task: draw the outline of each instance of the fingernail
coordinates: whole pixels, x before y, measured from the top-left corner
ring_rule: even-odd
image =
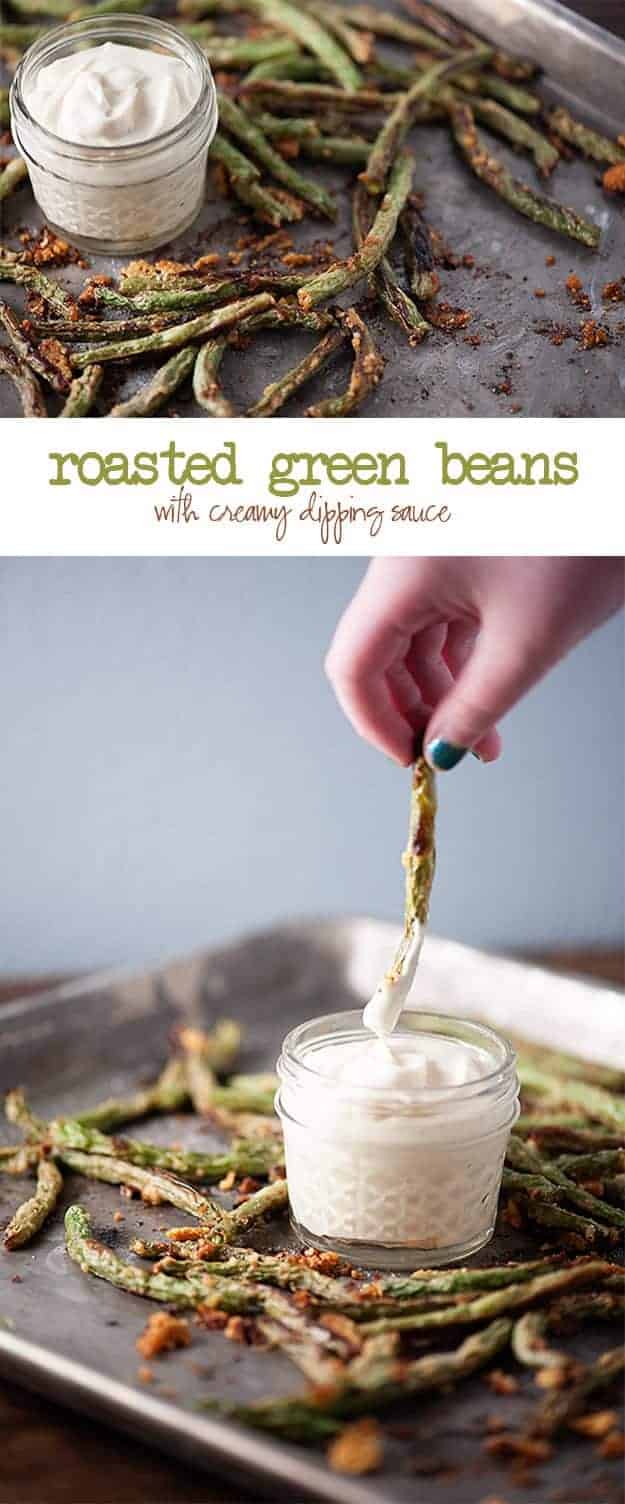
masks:
[[[472,753],[472,754],[475,758],[481,762],[483,762],[483,759],[480,753],[474,749],[471,749]]]
[[[458,746],[441,738],[436,738],[428,744],[427,751],[428,759],[435,768],[441,770],[451,770],[463,759],[467,752],[467,748]]]

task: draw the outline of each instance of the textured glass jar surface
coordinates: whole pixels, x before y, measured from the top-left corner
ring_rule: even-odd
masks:
[[[363,1090],[315,1071],[315,1055],[327,1060],[327,1045],[366,1038],[357,1014],[345,1014],[315,1021],[287,1038],[278,1067],[281,1083],[277,1104],[284,1130],[287,1175],[293,1218],[308,1234],[325,1239],[440,1250],[486,1241],[493,1227],[508,1135],[518,1112],[518,1088],[512,1050],[492,1032],[460,1020],[435,1018],[436,1034],[487,1051],[487,1074],[458,1086],[413,1091]],[[434,1020],[415,1014],[405,1016],[396,1038],[426,1036]]]
[[[110,16],[53,29],[31,47],[18,68],[11,91],[11,114],[14,139],[28,165],[33,191],[46,220],[76,239],[122,251],[152,247],[164,243],[193,221],[203,199],[208,149],[217,127],[216,93],[208,62],[194,42],[165,23],[141,16]],[[40,70],[81,48],[98,46],[110,41],[173,56],[191,70],[197,90],[196,101],[188,115],[156,137],[129,145],[89,146],[67,142],[40,125],[30,112],[27,103]]]

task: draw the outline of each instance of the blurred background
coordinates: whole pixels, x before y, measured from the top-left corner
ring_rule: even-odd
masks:
[[[401,853],[407,821],[408,776],[357,738],[339,710],[322,671],[323,656],[339,615],[363,573],[365,560],[189,560],[75,559],[4,560],[0,564],[0,690],[3,718],[3,770],[0,791],[0,974],[73,971],[105,965],[149,963],[291,915],[363,913],[400,920],[402,903]],[[439,864],[432,911],[433,928],[448,936],[495,949],[619,945],[623,926],[623,620],[610,621],[549,676],[504,722],[505,756],[490,768],[470,759],[440,781]]]

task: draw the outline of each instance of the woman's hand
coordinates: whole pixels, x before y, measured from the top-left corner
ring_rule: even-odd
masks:
[[[361,585],[339,623],[326,662],[327,673],[341,705],[358,733],[405,766],[412,761],[416,733],[422,733],[428,761],[438,769],[452,769],[471,748],[484,762],[497,759],[501,745],[496,723],[559,659],[617,610],[623,601],[625,572],[622,558],[530,557],[381,559],[372,561]]]

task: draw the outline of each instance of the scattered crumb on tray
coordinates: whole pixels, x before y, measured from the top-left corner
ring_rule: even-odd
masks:
[[[59,268],[74,264],[84,269],[89,265],[78,249],[44,225],[34,235],[26,227],[19,233],[19,239],[23,248],[18,260],[38,267]]]
[[[572,1380],[575,1375],[575,1365],[571,1362],[550,1366],[538,1370],[535,1375],[535,1382],[538,1387],[544,1390],[558,1390],[566,1387]]]
[[[165,1352],[189,1346],[191,1339],[190,1329],[188,1319],[163,1311],[151,1314],[144,1330],[136,1342],[136,1349],[147,1359],[157,1357]]]
[[[494,1393],[500,1395],[508,1395],[517,1394],[519,1387],[519,1381],[515,1376],[500,1369],[492,1369],[485,1377],[485,1381]]]
[[[613,303],[625,302],[625,275],[619,279],[605,284],[602,290],[602,300],[608,302],[615,302]]]
[[[584,350],[589,350],[606,346],[610,341],[610,334],[608,329],[596,320],[591,319],[582,323],[580,331],[582,346]]]
[[[620,163],[609,168],[603,175],[603,186],[606,192],[611,193],[625,193],[625,163]]]
[[[570,1429],[587,1438],[595,1440],[603,1439],[616,1428],[618,1419],[617,1412],[613,1409],[609,1409],[588,1413],[570,1422]]]
[[[205,1305],[201,1305],[196,1308],[196,1316],[200,1324],[209,1330],[223,1331],[227,1326],[229,1318],[226,1312]]]
[[[583,286],[582,282],[579,276],[575,274],[571,274],[566,281],[566,289],[569,296],[576,307],[586,310],[590,310],[591,306],[591,301]]]
[[[383,1434],[377,1422],[372,1418],[366,1417],[345,1427],[330,1444],[327,1450],[327,1459],[330,1467],[335,1471],[348,1474],[357,1475],[372,1473],[379,1470],[383,1462],[384,1449]]]
[[[507,1459],[514,1458],[519,1459],[526,1463],[534,1464],[548,1460],[552,1454],[552,1446],[548,1441],[538,1438],[532,1438],[509,1432],[488,1437],[483,1444],[484,1450],[492,1457]]]
[[[599,1444],[596,1449],[599,1456],[605,1459],[615,1459],[625,1456],[625,1439],[622,1433],[618,1430],[614,1430],[607,1435]]]

